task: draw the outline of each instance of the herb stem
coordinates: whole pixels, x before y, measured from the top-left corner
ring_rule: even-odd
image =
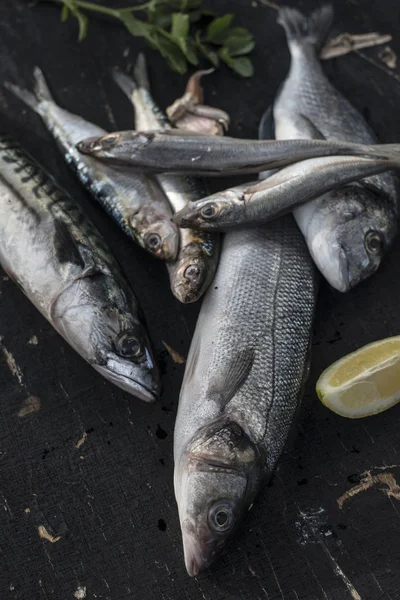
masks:
[[[167,2],[167,0],[151,0],[143,4],[117,9],[112,9],[108,7],[84,0],[72,0],[71,5],[76,8],[80,8],[90,12],[101,13],[118,19],[121,18],[121,14],[124,13],[144,11],[160,4]],[[64,0],[51,0],[60,4],[64,4],[68,6],[70,3]]]

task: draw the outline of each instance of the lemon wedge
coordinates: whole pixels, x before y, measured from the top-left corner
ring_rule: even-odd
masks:
[[[322,403],[334,412],[348,418],[360,418],[376,414],[386,410],[400,401],[400,335],[371,343],[348,355],[334,363],[322,373],[316,384],[317,394]]]

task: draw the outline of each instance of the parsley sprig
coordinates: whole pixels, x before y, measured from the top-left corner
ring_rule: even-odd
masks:
[[[235,15],[216,16],[214,12],[202,8],[202,0],[151,0],[139,5],[116,9],[83,0],[49,0],[62,5],[61,18],[64,22],[71,16],[77,20],[79,28],[79,40],[83,40],[87,35],[88,23],[87,13],[102,14],[120,21],[133,37],[142,37],[151,48],[158,50],[173,70],[182,74],[186,73],[189,65],[197,66],[202,56],[216,68],[222,62],[242,77],[249,77],[253,75],[253,65],[247,55],[254,49],[255,42],[251,33],[243,27],[231,27]],[[201,26],[205,21],[209,23],[205,26]]]

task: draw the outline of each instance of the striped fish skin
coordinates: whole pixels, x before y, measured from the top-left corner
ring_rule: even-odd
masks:
[[[63,192],[45,171],[13,141],[5,137],[0,137],[0,261],[4,269],[41,313],[77,352],[103,376],[124,390],[147,402],[153,402],[159,395],[159,377],[140,308],[132,290],[102,237],[74,200]]]
[[[78,152],[75,145],[84,137],[90,135],[105,135],[105,131],[96,125],[59,107],[53,99],[42,72],[36,67],[34,71],[35,89],[32,93],[9,83],[6,84],[9,89],[41,116],[47,128],[51,132],[65,159],[83,185],[130,238],[155,257],[164,260],[171,260],[176,258],[179,243],[178,230],[171,220],[172,213],[167,200],[160,187],[153,178],[141,173],[134,173],[102,164],[95,160]]]

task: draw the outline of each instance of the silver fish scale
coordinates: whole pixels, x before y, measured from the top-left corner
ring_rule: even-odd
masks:
[[[204,300],[191,347],[181,394],[175,434],[175,455],[177,460],[197,430],[224,416],[237,422],[257,445],[265,450],[269,470],[273,469],[286,441],[301,394],[307,368],[310,337],[316,297],[316,280],[315,271],[303,239],[292,218],[289,216],[271,223],[268,227],[232,232],[225,236],[221,258],[216,277]],[[235,377],[240,364],[250,352],[255,354],[249,373],[230,401],[226,402],[226,392]]]
[[[58,188],[53,179],[29,160],[28,156],[20,151],[19,147],[7,137],[0,137],[0,157],[1,165],[0,174],[4,173],[7,188],[11,185],[17,190],[16,195],[24,206],[16,205],[15,209],[18,213],[18,218],[21,222],[28,219],[30,215],[37,214],[36,220],[40,219],[40,225],[36,222],[35,229],[32,233],[32,242],[36,243],[40,238],[40,232],[49,238],[56,233],[54,226],[54,218],[64,223],[68,229],[72,238],[85,250],[85,258],[91,268],[107,274],[112,274],[125,289],[126,285],[118,264],[110,253],[108,248],[99,232],[87,219],[80,207]],[[76,268],[67,263],[65,268],[78,270],[82,267]]]
[[[274,114],[276,125],[288,118],[295,125],[296,115],[303,115],[309,119],[323,135],[328,140],[348,141],[366,144],[376,143],[376,137],[365,121],[363,117],[341,93],[337,91],[327,78],[317,57],[314,49],[305,45],[293,52],[290,71],[279,93],[274,106]],[[389,194],[393,203],[397,203],[397,179],[390,171],[382,174],[366,178],[365,181],[370,181],[373,185]],[[292,134],[285,128],[284,139],[304,137],[304,130],[299,137],[292,128]],[[278,135],[279,139],[283,139],[282,135]]]

